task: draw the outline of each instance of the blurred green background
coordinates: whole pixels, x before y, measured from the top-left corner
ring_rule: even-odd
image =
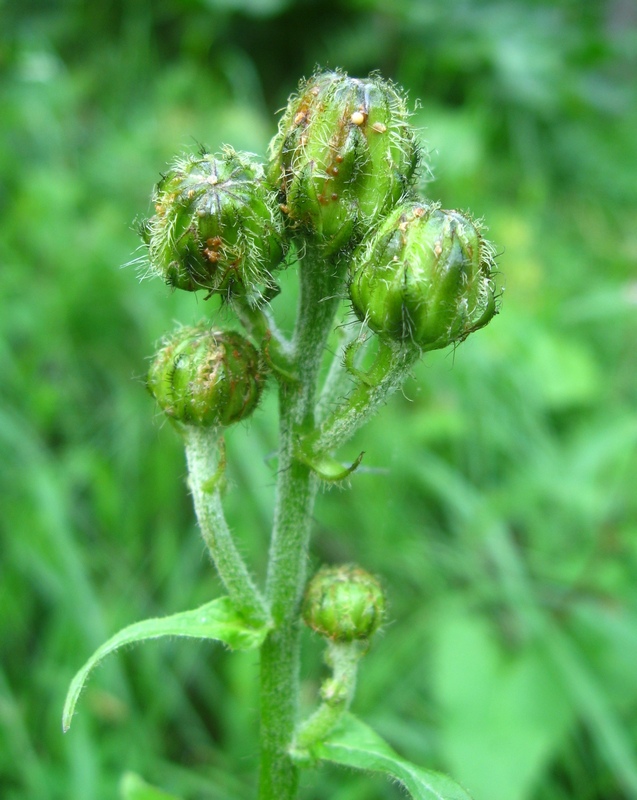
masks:
[[[155,340],[175,324],[220,316],[215,301],[169,291],[158,281],[139,282],[134,267],[120,268],[136,256],[135,218],[148,214],[150,190],[172,155],[202,142],[214,149],[225,142],[263,155],[287,96],[317,63],[363,75],[375,68],[408,88],[436,180],[426,189],[434,200],[484,216],[499,252],[505,294],[501,316],[455,351],[428,355],[406,387],[342,454],[345,459],[364,449],[369,470],[355,475],[350,489],[318,496],[312,562],[355,560],[383,577],[391,601],[390,620],[364,663],[354,709],[409,759],[450,773],[481,800],[621,800],[637,797],[637,271],[637,7],[632,0],[331,0],[118,0],[0,1],[0,628],[0,794],[7,800],[99,800],[116,797],[120,774],[130,769],[190,800],[252,798],[256,760],[256,657],[191,642],[150,643],[111,658],[89,683],[70,733],[61,735],[61,705],[71,676],[93,649],[115,630],[135,620],[194,607],[221,592],[194,527],[180,443],[158,417],[142,381]],[[228,436],[232,487],[227,499],[228,517],[257,573],[263,575],[271,514],[276,423],[273,395],[256,418]],[[401,796],[396,786],[349,772],[327,769],[305,773],[303,800],[377,800]],[[309,706],[321,680],[320,645],[305,636],[304,695]]]

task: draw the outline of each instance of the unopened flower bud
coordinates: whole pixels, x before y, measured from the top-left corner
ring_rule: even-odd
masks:
[[[439,349],[463,340],[472,332],[486,325],[497,312],[493,268],[493,248],[482,236],[475,222],[458,212],[442,210],[436,205],[411,202],[399,206],[391,213],[368,243],[361,249],[356,259],[350,284],[350,295],[355,313],[381,336],[398,341],[410,342],[425,350]]]
[[[177,159],[157,186],[153,196],[156,214],[141,227],[142,238],[147,245],[151,270],[160,275],[172,286],[189,291],[203,290],[227,294],[240,293],[255,298],[263,288],[272,285],[272,271],[280,267],[283,256],[282,221],[274,193],[264,182],[263,167],[251,156],[226,147],[221,154],[190,155]]]
[[[305,623],[316,632],[332,640],[342,642],[368,639],[382,623],[385,610],[385,598],[379,582],[371,575],[362,569],[352,565],[343,565],[334,567],[323,567],[309,582],[305,595],[302,612]]]
[[[202,326],[181,328],[165,341],[152,361],[146,385],[166,415],[175,420],[192,426],[226,426],[246,418],[257,405],[265,381],[258,352],[248,340],[234,331],[212,330]]]
[[[271,142],[268,178],[278,189],[281,206],[292,229],[324,247],[326,254],[331,254],[354,242],[380,221],[412,184],[420,153],[410,124],[405,98],[395,86],[375,75],[365,79],[354,79],[339,71],[318,73],[300,85],[298,94],[291,98],[279,126],[279,132]]]

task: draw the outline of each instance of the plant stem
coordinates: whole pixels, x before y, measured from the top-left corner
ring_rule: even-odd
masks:
[[[240,320],[250,335],[264,347],[264,353],[270,366],[280,375],[291,377],[290,373],[291,365],[291,345],[278,328],[267,304],[258,307],[251,305],[244,298],[238,297],[233,300],[233,307]]]
[[[338,399],[346,395],[351,391],[354,380],[354,376],[346,369],[345,358],[348,347],[352,346],[354,342],[360,334],[357,326],[351,325],[340,330],[341,342],[325,380],[322,389],[316,408],[317,420],[321,423],[329,415]]]
[[[367,648],[367,643],[355,642],[329,642],[329,648],[326,660],[333,670],[333,676],[323,682],[321,690],[322,702],[320,706],[299,728],[294,745],[296,751],[301,755],[314,744],[323,740],[335,727],[349,708],[355,692],[358,663]]]
[[[317,453],[329,453],[339,446],[352,436],[358,428],[370,418],[395,390],[403,384],[413,365],[421,355],[421,351],[416,347],[387,342],[381,342],[374,364],[365,375],[366,380],[359,380],[351,394],[335,407],[316,432],[308,437],[307,441],[311,451]]]
[[[202,537],[226,589],[236,608],[251,623],[265,623],[269,617],[266,605],[258,590],[236,545],[224,515],[221,499],[221,491],[225,464],[222,440],[219,429],[201,428],[183,425],[181,429],[184,439],[189,475],[188,481]]]
[[[299,307],[293,345],[298,383],[282,383],[280,390],[280,439],[277,492],[267,585],[267,592],[274,628],[268,636],[261,651],[261,749],[260,800],[293,800],[297,795],[298,771],[289,754],[298,714],[300,632],[299,607],[306,581],[306,567],[311,518],[318,481],[309,468],[294,457],[298,436],[314,430],[316,386],[326,341],[332,325],[342,280],[332,261],[323,262],[314,254],[306,254],[300,265],[300,290]]]

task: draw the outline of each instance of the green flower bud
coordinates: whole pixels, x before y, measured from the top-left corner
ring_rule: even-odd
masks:
[[[282,221],[274,193],[265,185],[263,167],[248,154],[238,153],[228,147],[219,155],[204,153],[178,158],[156,187],[153,197],[156,214],[141,226],[141,237],[147,245],[151,270],[160,275],[172,286],[189,291],[203,289],[213,293],[241,293],[253,298],[258,296],[261,288],[273,286],[271,272],[280,267],[283,256]]]
[[[412,184],[420,152],[410,123],[405,98],[395,86],[374,74],[366,79],[349,78],[343,71],[318,73],[300,85],[298,94],[291,98],[279,126],[279,132],[271,142],[268,178],[278,189],[281,206],[292,229],[324,246],[327,256],[360,238],[371,227],[376,225]]]
[[[152,361],[146,385],[166,415],[177,421],[194,426],[225,426],[239,421],[250,415],[258,403],[264,383],[259,354],[252,344],[240,334],[232,331],[211,330],[203,326],[181,328],[165,341]]]
[[[350,294],[355,314],[381,336],[398,341],[410,342],[425,350],[435,350],[465,339],[470,333],[486,325],[497,312],[493,268],[493,248],[482,236],[475,222],[455,211],[440,210],[439,206],[412,202],[396,207],[357,256],[350,283]]]
[[[385,600],[382,588],[377,580],[364,570],[353,565],[344,565],[333,567],[324,567],[312,578],[307,587],[302,610],[303,618],[306,624],[315,631],[331,640],[343,642],[368,639],[382,623],[385,610]]]

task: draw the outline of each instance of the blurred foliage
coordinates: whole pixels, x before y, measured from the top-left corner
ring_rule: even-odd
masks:
[[[430,197],[485,217],[501,254],[505,299],[501,316],[454,352],[429,355],[406,388],[355,440],[344,457],[364,449],[367,471],[354,476],[350,490],[328,492],[318,499],[313,562],[355,560],[382,576],[391,599],[391,620],[363,666],[355,710],[414,762],[449,771],[481,800],[620,800],[637,797],[637,457],[636,280],[637,244],[637,10],[632,0],[330,0],[118,0],[108,3],[1,0],[0,5],[0,371],[0,470],[2,558],[0,564],[0,784],[5,800],[98,800],[115,797],[121,776],[129,770],[190,800],[252,797],[256,750],[256,657],[185,642],[149,644],[111,660],[90,683],[71,733],[61,737],[61,706],[70,677],[93,649],[117,629],[140,618],[191,608],[220,593],[194,526],[180,444],[158,421],[142,385],[148,353],[171,324],[224,314],[213,302],[174,293],[121,267],[135,257],[134,218],[145,214],[156,175],[173,154],[200,141],[215,149],[223,142],[264,154],[279,109],[299,78],[319,64],[364,73],[375,68],[409,88],[437,180],[425,188]],[[270,394],[258,419],[229,436],[229,517],[256,571],[263,575],[272,502],[275,399]],[[306,774],[304,798],[346,800],[398,797],[397,789],[332,768]],[[320,677],[320,644],[306,636],[305,699],[312,704]]]

